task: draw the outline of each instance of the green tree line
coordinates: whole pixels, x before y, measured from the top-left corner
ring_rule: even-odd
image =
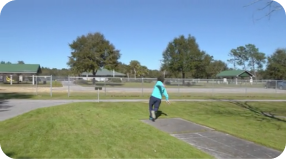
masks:
[[[118,72],[126,74],[127,78],[128,76],[131,78],[140,77],[144,76],[143,77],[155,78],[157,77],[162,73],[158,70],[155,70],[149,69],[145,66],[142,66],[139,61],[133,60],[130,62],[130,66],[129,64],[125,64],[119,61],[117,66],[114,70]],[[79,74],[73,72],[72,69],[68,69],[64,68],[61,69],[55,68],[42,67],[44,66],[41,67],[42,72],[41,75],[47,75],[67,77],[68,76],[78,76]],[[24,61],[19,61],[15,63],[8,61],[1,61],[0,64],[25,64]],[[135,75],[133,71],[134,71],[134,68],[136,68],[137,74]]]
[[[253,44],[247,44],[244,46],[239,46],[230,50],[229,55],[228,53],[229,58],[226,62],[216,59],[205,51],[200,49],[196,41],[196,38],[190,35],[186,37],[182,35],[175,38],[167,44],[166,49],[162,52],[163,59],[163,63],[160,69],[167,72],[167,77],[194,78],[205,78],[203,79],[215,78],[218,73],[225,70],[246,70],[252,73],[255,77],[255,79],[274,79],[279,80],[286,79],[286,49],[279,48],[276,50],[269,56],[262,52]],[[228,67],[227,63],[232,65]]]
[[[161,66],[159,70],[153,70],[141,64],[139,60],[134,59],[127,64],[120,62],[121,52],[110,41],[105,38],[103,34],[97,32],[79,36],[68,45],[72,51],[70,56],[68,57],[67,64],[70,68],[68,69],[62,69],[42,67],[42,75],[65,76],[77,76],[83,72],[91,72],[94,76],[100,68],[104,68],[126,74],[127,77],[132,78],[155,78],[162,74],[167,78],[191,78],[214,79],[219,72],[226,70],[232,70],[241,69],[249,71],[255,76],[255,79],[270,79],[281,80],[286,79],[286,48],[277,48],[273,53],[268,56],[253,44],[247,44],[230,49],[228,56],[229,58],[225,61],[218,59],[200,48],[194,36],[189,35],[186,37],[183,35],[176,37],[170,41],[162,52]],[[1,64],[11,64],[11,62],[1,61]],[[18,61],[17,64],[24,64],[24,61]],[[227,67],[229,63],[231,66]]]

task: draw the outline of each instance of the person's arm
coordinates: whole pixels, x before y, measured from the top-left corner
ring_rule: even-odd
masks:
[[[165,87],[164,86],[163,84],[162,86],[163,94],[168,102],[169,99],[169,96]]]

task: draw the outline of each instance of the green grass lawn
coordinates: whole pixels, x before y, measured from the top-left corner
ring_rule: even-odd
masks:
[[[140,104],[120,103],[111,105],[106,103],[97,104],[93,103],[75,103],[63,106],[39,109],[26,114],[0,123],[0,138],[2,150],[11,157],[52,158],[144,158],[188,158],[192,157],[197,158],[205,158],[209,156],[183,142],[176,139],[138,120],[146,117],[146,112],[141,102]]]
[[[228,93],[213,93],[215,94],[209,93],[168,93],[169,95],[170,100],[175,99],[265,99],[282,99],[286,100],[286,95],[284,94],[262,94],[264,93],[259,94],[249,93],[250,94],[236,93],[232,93],[234,94]],[[150,93],[135,93],[137,92],[131,93],[114,93],[106,92],[108,93],[101,92],[99,98],[102,99],[147,99],[150,97]],[[65,99],[97,99],[97,92],[91,93],[71,92],[69,97],[67,97],[67,93],[59,93],[55,94],[52,98]],[[42,95],[44,96],[35,96],[35,98],[41,99],[48,99],[52,97]]]
[[[249,100],[247,99],[255,100],[253,99],[258,100],[260,99],[264,100],[268,100],[281,99],[286,100],[286,98],[285,94],[275,93],[259,93],[261,94],[254,93],[250,93],[246,94],[242,93],[190,93],[170,93],[169,92],[170,100],[175,99],[230,99],[234,100],[237,99],[244,100],[242,99]],[[41,99],[45,100],[56,99],[97,99],[97,92],[95,91],[93,92],[70,92],[70,96],[68,98],[68,93],[66,92],[54,92],[52,93],[52,97],[50,96],[50,92],[38,92],[38,96],[34,93],[0,93],[0,99]],[[137,92],[129,93],[131,92],[125,93],[123,92],[119,93],[115,93],[100,91],[100,95],[99,98],[102,99],[146,99],[146,100],[150,97],[150,93],[143,93]]]
[[[286,108],[285,102],[283,103],[281,102],[273,104],[269,102],[254,102],[256,103],[250,102],[248,106],[246,105],[245,105],[249,110],[249,108],[254,111],[259,112],[261,111],[273,114],[276,116],[284,116],[286,120],[286,111],[285,106]]]
[[[249,88],[263,88],[264,86],[264,84],[254,84],[252,85],[248,83],[240,83],[237,85],[233,84],[229,84],[229,85],[224,84],[210,83],[203,82],[199,83],[195,84],[197,85],[187,86],[183,86],[182,84],[174,85],[166,85],[167,88],[179,88],[177,87],[184,88],[231,88],[229,87],[242,88],[246,87]],[[105,82],[107,83],[101,82],[96,82],[96,85],[104,87],[116,87],[135,88],[153,88],[155,83],[150,83],[132,82]],[[85,81],[83,84],[83,82],[79,82],[76,84],[86,87],[92,87],[95,85],[91,82],[93,81]]]
[[[166,133],[159,130],[140,121],[148,118],[148,108],[147,103],[74,103],[65,105],[38,109],[14,118],[0,122],[0,140],[2,150],[9,156],[13,158],[21,157],[40,158],[143,158],[209,158],[210,156],[196,149],[188,144],[173,137]],[[264,111],[269,112],[276,113],[282,116],[286,116],[286,110],[285,103],[279,102],[272,103],[268,102],[259,103],[257,102],[239,103],[219,102],[174,102],[170,105],[162,103],[160,110],[169,115],[167,116],[160,116],[160,118],[169,118],[178,117],[211,127],[217,130],[221,131],[270,147],[280,150],[284,149],[286,141],[286,124],[284,120],[267,117],[258,112]]]

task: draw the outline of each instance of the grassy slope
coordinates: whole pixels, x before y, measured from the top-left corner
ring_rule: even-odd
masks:
[[[264,93],[258,94],[250,93],[246,94],[240,93],[226,93],[222,94],[216,93],[213,94],[209,93],[169,93],[170,99],[170,100],[175,99],[234,99],[239,99],[243,100],[254,99],[259,100],[257,99],[268,100],[281,99],[286,100],[286,98],[285,94],[280,94],[276,93],[270,94]],[[94,92],[89,92],[91,93],[83,92],[70,92],[70,97],[68,97],[68,92],[52,92],[52,97],[50,96],[50,92],[38,92],[38,95],[35,95],[35,93],[1,93],[0,91],[0,99],[48,99],[46,100],[55,99],[97,99],[97,93],[96,91]],[[118,93],[108,92],[105,94],[104,92],[100,92],[100,99],[144,99],[148,100],[150,93],[143,93],[143,94],[138,92],[128,93],[122,92]]]
[[[95,103],[79,104],[75,103],[69,105],[40,109],[31,112],[22,116],[9,120],[0,123],[0,140],[3,151],[11,157],[22,157],[67,158],[65,157],[74,158],[141,158],[192,158],[205,158],[209,156],[183,142],[176,139],[140,121],[139,118],[146,118],[146,113],[142,104],[123,103],[113,104],[102,103],[98,105]]]
[[[39,109],[15,118],[0,122],[0,140],[3,151],[11,157],[57,157],[62,158],[66,157],[77,158],[111,158],[115,157],[126,158],[147,158],[151,157],[156,158],[197,158],[208,157],[206,155],[183,142],[169,136],[169,135],[139,121],[139,119],[146,119],[148,115],[147,103],[74,103],[67,105]],[[286,125],[285,121],[281,121],[258,114],[243,107],[250,106],[256,110],[266,111],[286,116],[286,112],[285,103],[259,103],[255,102],[240,104],[242,103],[215,102],[178,102],[168,106],[164,102],[160,109],[169,116],[162,116],[159,118],[178,117],[193,121],[216,129],[222,131],[280,150],[284,149],[286,141]]]

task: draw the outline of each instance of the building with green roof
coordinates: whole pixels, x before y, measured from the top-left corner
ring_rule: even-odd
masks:
[[[107,79],[107,77],[118,77],[122,78],[123,77],[127,77],[127,75],[122,73],[117,72],[113,70],[111,71],[107,69],[103,68],[97,71],[95,76],[95,80],[100,81],[106,81]],[[80,77],[82,77],[82,79],[87,80],[91,80],[93,76],[92,72],[84,72],[80,74]]]
[[[96,72],[96,77],[127,77],[126,74],[120,73],[113,70],[113,71],[108,70],[104,68],[100,69]],[[84,72],[79,75],[82,77],[93,77],[93,76],[92,72]]]
[[[237,78],[241,77],[239,78],[250,77],[254,77],[254,75],[249,72],[245,70],[225,70],[227,71],[223,71],[216,75],[216,77],[229,78]]]
[[[223,71],[216,75],[216,77],[222,78],[225,80],[222,82],[227,83],[228,83],[228,80],[226,79],[235,79],[235,83],[238,84],[238,78],[242,79],[247,78],[251,79],[250,80],[251,85],[253,81],[252,78],[255,76],[249,72],[245,70],[226,70],[224,71]]]
[[[7,83],[7,82],[12,84],[14,82],[22,82],[23,78],[23,76],[28,76],[37,75],[41,73],[41,68],[39,64],[0,64],[0,82],[2,82]]]

